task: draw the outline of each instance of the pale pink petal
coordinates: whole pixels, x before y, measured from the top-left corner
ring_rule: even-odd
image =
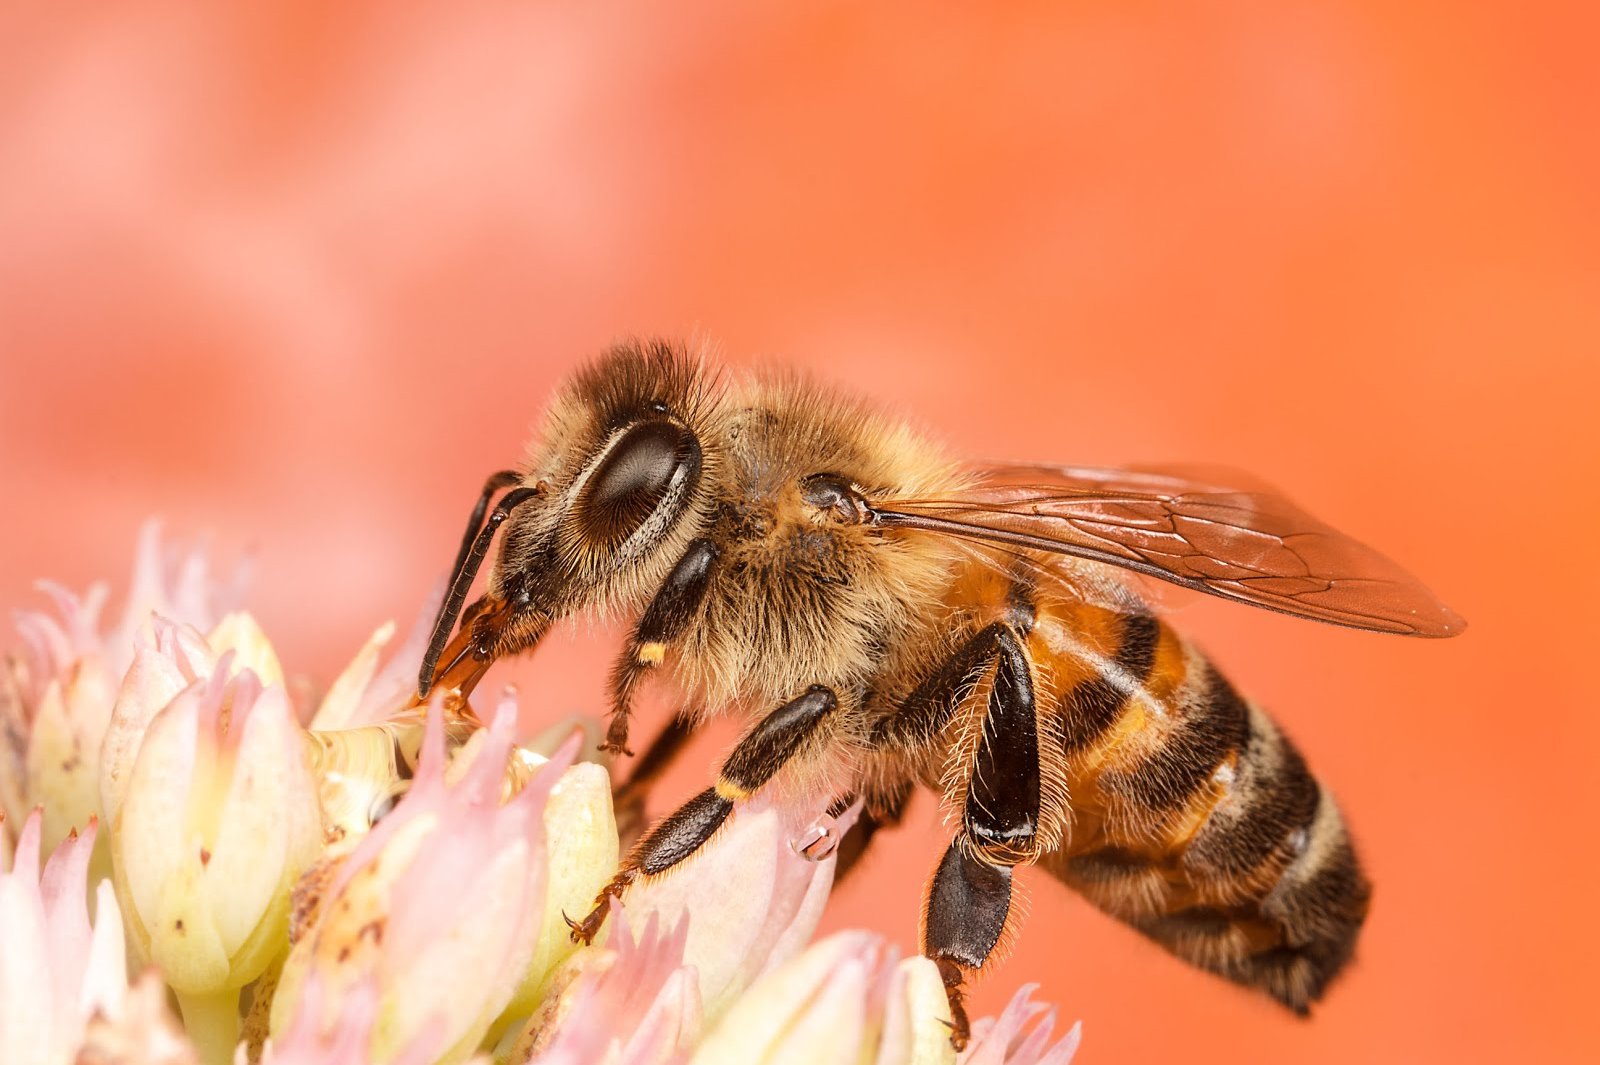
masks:
[[[218,657],[201,631],[194,626],[178,622],[160,614],[152,614],[149,620],[150,639],[140,636],[140,644],[153,642],[160,652],[170,657],[187,679],[191,681],[211,675],[218,663]]]
[[[677,1060],[680,1054],[692,1045],[700,1029],[702,1018],[697,980],[692,969],[680,968],[671,972],[661,984],[632,1034],[621,1048],[615,1065],[660,1065]]]
[[[87,954],[84,979],[79,998],[79,1008],[82,1016],[91,1016],[97,1011],[112,1011],[128,989],[125,932],[111,880],[101,880],[96,887],[95,921]]]
[[[61,623],[47,614],[35,611],[18,611],[14,617],[14,623],[23,644],[23,650],[27,656],[31,686],[24,694],[30,703],[36,703],[41,696],[45,686],[67,668],[75,657],[70,637]]]
[[[55,850],[41,872],[38,864],[42,816],[36,810],[24,825],[14,867],[0,874],[0,1045],[0,1060],[10,1065],[38,1065],[69,1060],[83,1038],[85,1026],[96,1012],[113,1012],[119,1008],[127,991],[122,925],[110,892],[100,891],[98,919],[91,929],[86,902],[87,871],[94,844],[94,828],[66,840]]]
[[[417,673],[444,590],[442,581],[435,588],[409,630],[404,642],[390,652],[380,668],[381,653],[394,637],[396,627],[393,621],[385,622],[360,650],[329,690],[319,705],[310,727],[322,730],[351,728],[383,722],[408,705],[416,689]]]
[[[194,1048],[178,1028],[167,1008],[166,990],[155,970],[146,970],[133,985],[120,1005],[114,1009],[98,1012],[89,1020],[77,1061],[84,1063],[115,1063],[119,1065],[199,1065],[199,1058]]]
[[[313,972],[300,990],[300,1007],[292,1023],[280,1038],[266,1041],[259,1065],[372,1065],[371,1041],[379,1004],[379,993],[374,981],[363,981],[345,993],[340,1003],[335,1024],[327,1031],[319,1030],[318,1018],[324,1015],[326,991],[319,975]],[[414,1039],[388,1061],[388,1065],[429,1065],[437,1058],[443,1033],[442,1024],[425,1025]],[[240,1046],[236,1065],[247,1065],[245,1047]]]
[[[38,884],[40,817],[37,811],[25,821],[9,874],[0,874],[0,968],[0,1056],[9,1061],[32,1062],[47,1060],[53,1034],[53,1023],[40,1020],[54,1017],[54,979],[40,979],[48,970],[49,932]]]
[[[535,775],[523,790],[502,803],[517,714],[514,701],[502,701],[489,728],[479,732],[446,763],[443,716],[437,705],[429,711],[418,768],[410,790],[353,850],[320,902],[321,919],[292,951],[278,995],[290,997],[312,972],[322,972],[333,1009],[358,980],[375,979],[380,993],[379,1020],[373,1039],[382,1038],[384,1053],[406,1044],[430,1016],[441,1018],[447,1047],[480,1039],[511,998],[532,957],[544,905],[544,811],[546,800],[574,754],[570,744]],[[274,1002],[273,1030],[285,1029],[288,1005]]]
[[[168,600],[161,542],[161,526],[159,521],[151,519],[140,528],[131,581],[124,608],[120,629],[131,641],[148,626],[152,613],[167,613]],[[202,626],[209,627],[209,619],[197,619]]]
[[[445,592],[445,584],[441,580],[431,591],[401,644],[392,650],[383,666],[371,680],[362,694],[356,717],[358,723],[381,721],[407,703],[416,690],[417,672],[430,637],[433,621]]]
[[[561,991],[561,1001],[549,1005],[525,1040],[537,1052],[532,1061],[538,1065],[600,1061],[621,1065],[660,1065],[677,1060],[697,1039],[702,1021],[695,971],[683,965],[686,927],[662,928],[655,914],[648,917],[636,935],[629,926],[628,916],[620,907],[613,913],[614,929],[607,948],[591,948],[577,959],[582,972]]]
[[[879,966],[892,962],[893,956],[880,937],[864,931],[841,932],[817,943],[797,957],[765,974],[734,1001],[694,1052],[691,1065],[739,1065],[817,1061],[857,1062],[870,1055],[868,1006]]]
[[[322,844],[321,820],[315,799],[315,785],[305,758],[303,733],[282,687],[261,688],[247,672],[233,683],[228,745],[237,749],[217,816],[218,832],[209,840],[211,856],[205,871],[205,882],[224,947],[234,956],[279,896],[286,896],[299,872],[315,861]]]
[[[364,719],[360,713],[361,701],[377,673],[380,654],[395,633],[395,624],[390,620],[379,627],[335,680],[321,701],[310,723],[311,728],[321,730],[344,729],[377,722]]]
[[[225,612],[214,600],[209,563],[209,545],[203,537],[186,552],[178,553],[176,573],[171,582],[165,608],[160,612],[174,616],[198,627],[211,629]]]
[[[99,616],[109,593],[107,586],[100,582],[94,583],[82,599],[55,581],[40,580],[34,586],[51,598],[61,619],[61,625],[49,624],[57,633],[59,656],[54,664],[58,671],[75,659],[100,651]]]
[[[973,1024],[971,1043],[959,1059],[960,1065],[1067,1065],[1075,1054],[1081,1034],[1081,1025],[1075,1025],[1053,1046],[1049,1044],[1054,1028],[1056,1013],[1055,1008],[1031,1001],[1031,995],[1037,988],[1036,983],[1020,987],[998,1018],[983,1018]]]
[[[766,1052],[765,1061],[775,1065],[802,1065],[820,1060],[839,1061],[859,1061],[867,1037],[870,1012],[867,1000],[873,974],[871,961],[851,958],[837,966],[809,1001],[807,1007],[794,1022],[784,1028],[780,1040]]]
[[[139,748],[149,724],[194,678],[186,675],[173,655],[160,651],[153,644],[137,648],[132,666],[123,679],[102,744],[100,789],[101,807],[109,825],[114,824],[121,807]]]
[[[187,816],[189,791],[196,763],[200,714],[206,700],[220,705],[221,689],[201,679],[188,686],[150,721],[138,750],[114,830],[113,857],[127,891],[118,890],[128,917],[135,911],[148,926],[156,914],[166,875],[181,864],[193,846]],[[142,787],[137,784],[140,779],[150,782]]]
[[[160,523],[152,519],[142,526],[130,584],[120,622],[103,636],[103,654],[114,671],[126,668],[139,641],[149,641],[155,616],[169,618],[202,631],[209,631],[237,602],[246,566],[238,567],[230,589],[221,589],[211,577],[207,549],[201,542],[186,550],[163,547]]]
[[[718,834],[690,859],[664,874],[635,885],[625,897],[636,920],[657,913],[664,925],[674,925],[689,914],[687,960],[699,973],[701,994],[708,1016],[716,1017],[741,990],[803,949],[817,925],[832,882],[835,856],[812,862],[795,851],[795,841],[817,818],[800,817],[759,797],[741,805]],[[847,814],[834,829],[842,836],[854,814]]]
[[[57,1028],[65,1026],[76,1011],[87,961],[91,932],[86,901],[87,873],[97,827],[92,821],[83,834],[71,835],[59,845],[46,863],[38,887],[43,902],[52,1000]]]

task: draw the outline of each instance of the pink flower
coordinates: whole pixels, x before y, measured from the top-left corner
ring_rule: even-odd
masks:
[[[330,1012],[320,974],[311,973],[302,986],[294,1018],[280,1038],[266,1042],[257,1065],[369,1065],[372,1060],[371,1045],[379,1004],[379,993],[374,981],[362,982],[349,990],[331,1029],[323,1030],[318,1019]],[[443,1033],[439,1025],[425,1027],[389,1061],[388,1065],[428,1065],[437,1058]],[[251,1065],[247,1048],[242,1044],[236,1053],[235,1065]],[[476,1057],[468,1065],[488,1065],[488,1058]]]
[[[317,920],[293,947],[279,985],[271,1022],[274,1034],[288,1032],[301,987],[315,974],[326,991],[319,1031],[331,1028],[344,1004],[361,986],[375,983],[379,998],[369,1049],[375,1060],[386,1060],[431,1024],[440,1026],[443,1061],[460,1061],[472,1053],[527,979],[539,940],[547,885],[543,812],[571,752],[547,764],[520,792],[502,804],[516,715],[515,703],[505,701],[491,726],[462,748],[447,769],[442,713],[431,713],[416,778],[406,796],[354,849],[316,903]]]
[[[158,526],[152,521],[141,532],[130,591],[119,622],[106,628],[100,620],[109,594],[105,584],[97,584],[81,597],[49,581],[38,586],[52,598],[56,612],[22,611],[15,618],[23,646],[0,667],[0,808],[17,824],[32,807],[43,807],[43,843],[48,849],[104,811],[100,804],[101,748],[120,680],[131,664],[137,644],[150,638],[153,612],[209,630],[224,617],[219,605],[227,599],[210,580],[205,553],[197,549],[168,560],[163,557]]]
[[[934,966],[861,931],[809,944],[833,881],[832,847],[856,816],[819,817],[792,802],[761,795],[743,803],[706,847],[670,871],[631,886],[594,947],[573,946],[564,916],[584,914],[620,857],[609,774],[604,764],[573,761],[575,746],[594,747],[594,723],[559,722],[519,747],[514,701],[502,699],[492,723],[409,705],[418,638],[389,653],[395,627],[381,627],[326,694],[311,732],[299,727],[271,642],[247,614],[216,615],[199,555],[178,579],[164,578],[147,531],[133,601],[200,615],[210,631],[145,614],[102,636],[97,621],[103,590],[81,600],[56,592],[61,618],[25,621],[27,648],[0,671],[0,798],[11,807],[40,792],[52,806],[29,817],[11,870],[0,879],[0,1060],[6,1065],[244,1065],[259,1050],[261,1065],[457,1065],[489,1051],[499,1065],[700,1065],[835,1060],[886,1065],[955,1062],[943,989]],[[1064,1065],[1076,1046],[1077,1028],[1052,1044],[1054,1015],[1021,992],[998,1019],[978,1021],[964,1065]],[[61,844],[40,876],[40,840],[55,820],[89,826]],[[92,929],[84,905],[97,840],[113,880],[99,883]],[[122,957],[124,931],[136,957],[155,964],[130,991]],[[238,1045],[240,989],[253,983],[248,1045]],[[0,870],[10,865],[14,822],[0,825]],[[164,981],[178,997],[186,1032],[166,1015]],[[51,770],[50,759],[92,751],[94,762]]]
[[[1081,1037],[1081,1024],[1075,1024],[1057,1043],[1051,1043],[1056,1017],[1055,1009],[1029,1000],[1037,985],[1023,985],[1015,994],[999,1018],[983,1018],[974,1023],[971,1042],[959,1060],[962,1065],[1068,1065],[1074,1056]]]
[[[552,995],[531,1019],[509,1055],[512,1062],[530,1061],[538,1065],[597,1062],[613,1065],[662,1065],[677,1061],[692,1048],[702,1029],[702,1011],[696,970],[685,964],[687,921],[665,931],[653,915],[635,937],[620,906],[613,915],[614,931],[607,948],[591,948],[581,953],[564,972]]]

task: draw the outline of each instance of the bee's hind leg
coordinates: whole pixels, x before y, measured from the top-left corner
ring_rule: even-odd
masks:
[[[944,984],[951,1013],[951,1040],[957,1051],[964,1049],[970,1036],[970,1025],[964,1005],[964,985],[967,975],[981,968],[999,944],[1007,923],[1012,895],[1012,867],[993,864],[972,852],[965,839],[952,841],[929,886],[921,933],[923,954],[935,961]]]
[[[1041,773],[1031,665],[1025,646],[1007,626],[995,641],[996,661],[985,717],[964,800],[962,832],[949,847],[929,887],[922,929],[922,952],[936,962],[945,985],[952,1016],[952,1044],[962,1050],[971,1033],[963,1002],[966,976],[984,966],[1000,942],[1011,910],[1013,866],[1033,859],[1040,813]]]
[[[660,875],[694,853],[714,834],[732,812],[735,804],[761,788],[798,752],[837,705],[836,695],[828,688],[818,685],[764,717],[738,744],[726,759],[717,784],[700,793],[653,827],[632,847],[617,873],[596,898],[591,912],[580,921],[568,920],[574,941],[590,943],[604,922],[613,898],[617,898],[640,876]]]

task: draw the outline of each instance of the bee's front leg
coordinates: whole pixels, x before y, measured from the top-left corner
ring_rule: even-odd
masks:
[[[633,692],[642,678],[662,663],[668,648],[688,627],[697,612],[711,581],[718,550],[711,540],[702,538],[692,541],[640,618],[611,674],[610,682],[612,714],[606,737],[599,749],[615,754],[633,754],[627,747]]]
[[[618,898],[637,877],[661,874],[699,850],[731,814],[735,804],[762,788],[806,743],[826,717],[837,707],[837,698],[831,689],[818,685],[763,718],[737,745],[725,762],[717,784],[694,797],[644,835],[629,852],[615,877],[600,891],[589,914],[579,921],[568,920],[574,942],[590,943],[603,924],[613,898]]]

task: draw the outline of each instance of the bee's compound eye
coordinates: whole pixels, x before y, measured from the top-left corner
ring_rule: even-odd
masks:
[[[643,523],[662,502],[680,470],[687,470],[690,476],[698,473],[700,452],[693,435],[671,422],[650,420],[632,425],[610,449],[590,476],[578,504],[579,515],[591,532],[605,539],[623,538]]]

